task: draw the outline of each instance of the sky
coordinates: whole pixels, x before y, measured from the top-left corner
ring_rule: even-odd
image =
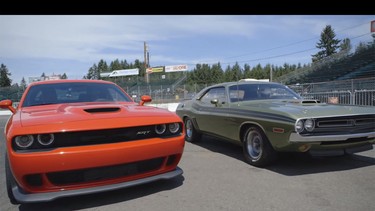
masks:
[[[198,63],[212,64],[220,62],[224,70],[227,65],[234,65],[236,61],[242,66],[247,63],[252,67],[258,64],[264,65],[268,64],[281,65],[285,63],[294,64],[306,64],[311,62],[311,56],[319,51],[315,46],[325,25],[331,25],[335,32],[337,39],[349,38],[354,47],[360,42],[368,42],[372,40],[370,29],[370,22],[375,20],[375,15],[0,15],[0,63],[6,65],[11,75],[12,83],[20,83],[23,77],[28,84],[29,77],[39,77],[44,73],[48,76],[54,74],[66,74],[69,79],[82,79],[92,65],[97,63],[102,59],[109,63],[116,59],[125,60],[129,63],[137,59],[144,61],[144,42],[146,42],[150,56],[150,66],[181,65],[186,63],[191,71]]]

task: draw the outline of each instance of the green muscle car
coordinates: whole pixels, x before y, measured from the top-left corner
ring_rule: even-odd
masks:
[[[194,142],[200,140],[202,133],[214,136],[242,145],[245,159],[249,164],[260,167],[270,164],[276,160],[278,152],[305,152],[315,156],[328,156],[350,154],[372,149],[375,142],[375,107],[369,107],[326,104],[315,100],[305,100],[286,86],[277,83],[256,81],[246,81],[242,82],[231,82],[219,84],[205,88],[196,95],[194,99],[183,102],[178,105],[176,112],[184,122],[186,131],[185,141]]]

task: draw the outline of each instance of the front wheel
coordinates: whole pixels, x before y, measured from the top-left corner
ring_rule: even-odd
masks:
[[[184,122],[185,124],[185,139],[187,142],[191,142],[191,143],[199,141],[201,138],[201,133],[198,132],[194,126],[192,119],[191,119],[188,117],[186,117]]]
[[[243,138],[243,153],[245,157],[245,161],[254,166],[261,167],[263,167],[271,163],[276,160],[277,156],[276,152],[272,147],[267,138],[263,132],[263,131],[256,127],[252,127],[248,128]]]

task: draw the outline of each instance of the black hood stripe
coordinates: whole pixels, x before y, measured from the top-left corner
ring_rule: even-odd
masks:
[[[276,114],[271,114],[263,112],[257,112],[248,110],[233,108],[226,108],[208,107],[200,106],[196,103],[192,103],[192,108],[197,110],[201,112],[207,112],[221,114],[229,114],[241,116],[245,117],[260,118],[264,119],[281,121],[286,122],[295,123],[296,120],[291,118]]]

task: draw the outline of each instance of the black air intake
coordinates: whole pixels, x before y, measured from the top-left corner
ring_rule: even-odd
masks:
[[[313,103],[320,103],[320,101],[318,100],[304,100],[303,99],[302,104]]]
[[[89,113],[94,113],[109,112],[116,112],[120,110],[120,108],[116,107],[112,107],[108,108],[99,108],[87,109],[83,110]]]

